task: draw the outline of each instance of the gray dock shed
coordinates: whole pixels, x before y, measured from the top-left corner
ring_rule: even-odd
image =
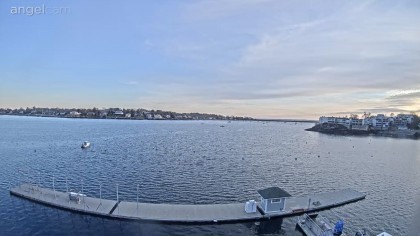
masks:
[[[273,213],[281,211],[283,211],[285,206],[285,201],[287,197],[292,197],[289,193],[282,189],[278,187],[271,187],[265,189],[259,190],[257,191],[260,196],[261,196],[261,200],[259,206],[259,207],[262,211],[264,214],[269,213]]]

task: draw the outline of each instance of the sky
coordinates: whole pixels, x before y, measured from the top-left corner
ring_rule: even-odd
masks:
[[[321,0],[317,1],[283,0],[196,0],[124,1],[106,0],[97,1],[75,0],[1,0],[0,5],[0,108],[38,107],[97,108],[109,107],[159,109],[180,112],[198,112],[261,118],[287,118],[316,119],[322,115],[344,116],[353,113],[420,113],[420,1],[390,0],[363,1]],[[42,8],[43,12],[34,13],[34,7]]]

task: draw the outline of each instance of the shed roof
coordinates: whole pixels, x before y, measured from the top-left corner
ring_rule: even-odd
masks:
[[[286,197],[290,197],[291,196],[289,193],[282,189],[278,187],[272,187],[268,188],[256,191],[265,199],[280,198]]]

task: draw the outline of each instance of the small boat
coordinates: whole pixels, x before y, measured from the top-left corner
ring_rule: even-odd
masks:
[[[317,214],[313,214],[309,215],[307,214],[302,215],[304,216],[299,216],[298,219],[297,226],[302,230],[305,235],[310,236],[336,236],[343,235],[344,222],[340,220],[336,223],[334,227],[332,226],[333,224],[327,219]]]
[[[355,236],[368,236],[368,235],[365,230],[360,230],[356,232]],[[386,232],[383,232],[377,235],[378,236],[392,236],[392,235]]]
[[[81,146],[82,149],[85,149],[90,147],[91,146],[90,142],[86,141],[84,141]]]
[[[333,229],[332,224],[329,220],[324,217],[317,214],[304,214],[303,216],[299,216],[298,219],[297,225],[306,236],[346,236],[346,233],[343,232],[344,226],[344,221],[338,220]],[[360,230],[356,232],[355,236],[366,236],[368,235],[365,230]],[[382,232],[376,236],[392,236],[390,233]]]
[[[377,235],[378,236],[392,236],[392,235],[386,232],[383,232]]]

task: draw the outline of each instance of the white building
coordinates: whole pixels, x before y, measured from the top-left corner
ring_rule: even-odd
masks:
[[[80,113],[76,111],[70,111],[69,115],[72,117],[76,117],[80,116],[81,113]]]
[[[390,126],[390,122],[389,119],[382,114],[378,114],[377,116],[372,119],[372,127],[379,130],[388,128]]]
[[[319,118],[319,122],[320,124],[327,123],[335,123],[335,119],[337,118],[333,117],[328,117],[322,116]]]
[[[414,120],[414,115],[410,114],[399,114],[395,117],[394,122],[394,124],[399,126],[403,126],[409,124],[411,124]]]
[[[363,119],[352,118],[350,119],[350,123],[353,127],[353,125],[359,125],[357,126],[361,125],[359,126],[363,125]]]
[[[124,115],[123,111],[122,110],[118,110],[114,112],[114,115],[122,115],[120,116]]]

